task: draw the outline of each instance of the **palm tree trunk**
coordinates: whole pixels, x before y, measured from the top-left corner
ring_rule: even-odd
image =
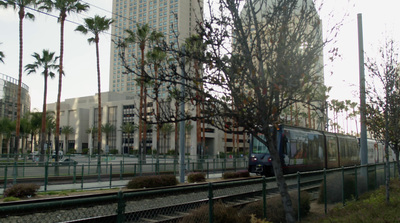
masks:
[[[101,171],[100,164],[101,166],[101,160],[100,156],[101,150],[102,141],[101,128],[102,117],[101,104],[101,80],[100,71],[99,52],[99,48],[98,43],[99,45],[99,38],[97,34],[95,38],[96,48],[97,68],[98,88],[98,173],[102,172]]]
[[[59,149],[60,121],[60,104],[62,88],[62,83],[63,67],[64,47],[64,26],[65,18],[64,14],[61,13],[60,20],[60,53],[59,72],[58,93],[57,97],[56,110],[56,119],[55,140],[55,149],[56,153],[55,160],[57,163],[59,159]],[[58,172],[58,165],[56,165],[56,172]]]
[[[44,91],[43,102],[42,117],[41,136],[40,149],[41,147],[40,162],[44,162],[44,158],[45,152],[44,148],[46,136],[46,131],[45,133],[46,127],[46,110],[47,92],[47,79],[48,75],[46,70],[44,76]]]
[[[24,6],[20,4],[19,17],[19,68],[18,88],[17,101],[17,110],[16,131],[15,143],[14,152],[14,160],[18,162],[18,148],[20,133],[20,129],[21,109],[21,98],[22,78],[23,57],[23,21],[25,14]]]

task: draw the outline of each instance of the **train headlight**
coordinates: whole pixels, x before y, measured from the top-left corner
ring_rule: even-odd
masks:
[[[272,157],[269,157],[268,160],[268,162],[272,162]]]
[[[252,161],[257,161],[257,157],[252,157]]]

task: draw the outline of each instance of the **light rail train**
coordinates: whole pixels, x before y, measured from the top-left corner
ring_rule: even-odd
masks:
[[[336,133],[332,133],[328,132],[305,128],[281,125],[278,130],[278,145],[282,166],[284,173],[295,173],[298,171],[307,171],[342,167],[343,166],[349,166],[360,165],[360,151],[359,140],[354,136]],[[267,147],[255,137],[250,137],[249,163],[248,172],[269,176],[274,176],[272,165],[271,158]],[[372,139],[367,139],[368,157],[368,163],[379,163],[384,162],[385,153],[384,152],[384,145]],[[394,157],[390,148],[389,158],[391,162]]]

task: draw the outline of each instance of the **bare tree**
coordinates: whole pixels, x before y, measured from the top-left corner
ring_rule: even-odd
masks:
[[[390,39],[385,42],[384,46],[379,49],[379,53],[380,57],[367,57],[366,67],[370,73],[371,83],[368,83],[368,91],[369,103],[367,106],[367,122],[368,130],[373,134],[374,138],[378,139],[385,143],[386,168],[389,168],[389,147],[391,147],[394,152],[398,171],[400,171],[399,159],[400,137],[400,130],[399,126],[400,122],[399,113],[400,109],[399,105],[400,101],[400,83],[398,78],[399,74],[399,70],[398,66],[399,62],[399,48],[395,42]],[[389,183],[390,179],[389,172],[387,169],[386,174],[386,200],[389,204]]]

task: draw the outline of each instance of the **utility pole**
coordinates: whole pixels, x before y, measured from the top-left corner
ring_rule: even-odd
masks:
[[[359,56],[359,70],[360,92],[360,109],[361,131],[360,143],[361,161],[361,165],[367,165],[368,163],[367,137],[366,124],[366,97],[365,84],[364,61],[364,55],[363,38],[362,19],[362,15],[360,12],[357,16],[358,28],[358,34]],[[367,177],[367,168],[362,168],[361,172],[363,176]]]
[[[181,120],[180,123],[179,144],[179,148],[180,172],[179,170],[180,178],[180,182],[183,183],[185,182],[185,147],[185,122],[184,118],[185,112],[185,104],[184,100],[185,96],[185,58],[183,55],[182,59],[181,72],[182,72],[181,85],[181,98],[182,96],[180,107],[180,116]],[[185,52],[185,47],[183,47],[183,52]]]

